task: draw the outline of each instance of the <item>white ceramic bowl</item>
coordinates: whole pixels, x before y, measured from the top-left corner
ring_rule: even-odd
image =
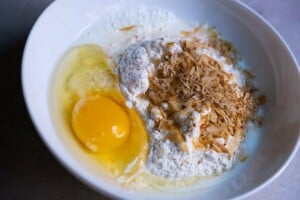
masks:
[[[55,127],[50,114],[49,89],[53,72],[59,60],[81,32],[92,23],[95,18],[106,9],[119,3],[113,0],[59,0],[51,4],[38,19],[29,36],[24,53],[22,71],[22,81],[24,94],[30,115],[42,138],[52,152],[61,162],[64,166],[80,179],[98,191],[103,192],[115,197],[130,199],[158,199],[162,198],[177,199],[181,198],[188,199],[221,199],[245,197],[262,188],[272,181],[284,170],[295,154],[299,144],[300,110],[300,94],[299,90],[300,82],[299,70],[295,59],[286,44],[271,26],[250,9],[238,1],[198,0],[180,1],[166,0],[162,1],[156,0],[142,0],[137,3],[151,7],[160,7],[171,11],[184,20],[190,22],[207,22],[211,25],[215,25],[225,38],[232,42],[238,49],[244,57],[246,63],[255,74],[258,85],[265,93],[267,97],[266,116],[261,138],[256,148],[240,170],[234,169],[236,173],[219,183],[185,194],[171,193],[161,194],[141,192],[131,192],[117,185],[115,181],[110,179],[100,170],[89,164],[89,159],[83,155],[80,149],[76,147],[68,137],[62,137]]]

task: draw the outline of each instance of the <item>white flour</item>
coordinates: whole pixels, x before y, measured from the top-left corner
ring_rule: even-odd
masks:
[[[176,42],[175,48],[168,50],[165,44],[168,40],[156,39],[157,40],[139,42],[130,46],[124,52],[116,61],[121,82],[121,89],[128,99],[139,111],[142,115],[146,123],[148,131],[151,137],[150,151],[146,167],[152,173],[164,178],[173,179],[179,179],[197,176],[203,176],[221,173],[231,168],[235,160],[235,156],[229,156],[228,154],[218,153],[212,150],[198,150],[194,149],[191,138],[199,136],[199,129],[193,129],[186,137],[188,152],[184,152],[174,144],[168,140],[162,140],[165,133],[160,132],[153,127],[155,119],[160,118],[159,110],[154,107],[149,114],[147,112],[148,104],[147,100],[139,98],[138,95],[143,94],[147,91],[149,84],[148,78],[151,74],[153,70],[153,60],[160,58],[164,51],[174,51],[176,48],[179,52],[181,48]],[[184,127],[194,123],[198,128],[201,117],[211,111],[208,110],[202,113],[192,112],[190,117],[188,116],[181,120]],[[213,54],[212,57],[217,57],[218,55]],[[218,57],[221,62],[222,58]],[[225,143],[227,141],[219,141]]]
[[[177,38],[182,30],[191,30],[192,26],[177,19],[175,15],[172,12],[157,8],[158,9],[152,9],[141,6],[137,7],[131,4],[127,5],[123,4],[118,7],[113,7],[109,9],[99,17],[93,25],[82,33],[80,38],[75,42],[78,44],[84,44],[88,43],[100,45],[102,47],[111,55],[116,55],[125,50],[130,45],[140,40],[149,40],[160,37]],[[120,29],[129,26],[134,26],[136,27],[129,31],[123,31]]]

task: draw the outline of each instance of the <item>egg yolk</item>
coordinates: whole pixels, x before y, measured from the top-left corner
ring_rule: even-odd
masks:
[[[131,123],[130,126],[130,133],[126,141],[121,146],[114,150],[110,152],[100,153],[95,155],[99,161],[111,171],[114,176],[120,176],[126,174],[129,176],[137,172],[143,165],[146,160],[148,152],[148,135],[142,119],[139,115],[137,111],[133,109],[128,109],[128,112]]]
[[[119,86],[118,79],[113,72],[114,67],[101,47],[93,45],[84,45],[72,49],[64,58],[61,63],[61,69],[66,69],[64,77],[64,82],[58,89],[60,96],[58,104],[62,104],[63,118],[64,122],[68,124],[68,128],[71,128],[73,134],[91,159],[99,162],[103,168],[107,170],[115,177],[131,180],[140,170],[146,162],[148,151],[148,134],[143,120],[137,111],[133,108],[129,108],[125,105],[126,100],[120,90]]]
[[[129,118],[127,114],[122,108],[122,107],[112,100],[106,97],[102,96],[98,96],[94,97],[87,97],[82,99],[78,101],[73,110],[72,117],[72,127],[77,137],[90,151],[95,152],[108,152],[113,150],[117,148],[125,142],[128,136],[129,132],[130,125]]]

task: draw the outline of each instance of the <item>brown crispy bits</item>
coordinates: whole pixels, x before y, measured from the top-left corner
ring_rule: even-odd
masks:
[[[231,44],[219,38],[212,29],[211,42],[203,42],[195,37],[192,37],[193,32],[183,32],[182,34],[190,39],[181,40],[181,44],[182,51],[172,54],[167,51],[162,57],[160,62],[155,63],[155,72],[150,79],[150,85],[148,90],[145,95],[149,99],[152,106],[160,106],[167,103],[168,109],[163,110],[165,118],[158,122],[159,129],[170,131],[169,139],[179,145],[185,152],[187,147],[183,145],[184,141],[184,132],[180,127],[183,125],[178,122],[178,113],[182,116],[187,116],[190,111],[195,111],[202,113],[206,110],[211,109],[206,115],[201,116],[200,130],[200,134],[196,141],[194,141],[194,146],[200,149],[206,149],[211,148],[218,152],[229,153],[233,153],[239,145],[245,134],[245,128],[247,121],[255,119],[256,108],[257,104],[253,93],[256,89],[249,85],[241,87],[232,81],[233,76],[225,71],[217,61],[210,57],[204,54],[199,54],[198,50],[202,48],[213,48],[226,58],[226,62],[235,65],[237,54]],[[217,142],[217,138],[223,138],[226,142],[230,136],[234,138],[232,144],[221,143]],[[258,99],[260,104],[266,101],[265,97],[263,96]],[[169,42],[166,47],[172,47],[175,43]],[[253,78],[253,75],[244,71],[249,77]]]
[[[130,25],[132,26],[127,26],[120,28],[120,31],[127,31],[125,32],[130,31],[136,28],[138,26],[134,25]]]

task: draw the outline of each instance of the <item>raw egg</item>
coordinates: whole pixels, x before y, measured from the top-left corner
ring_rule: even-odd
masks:
[[[117,103],[110,99],[106,97],[102,96],[97,96],[95,97],[89,97],[81,99],[75,106],[72,115],[72,126],[75,133],[79,140],[89,149],[94,152],[108,152],[113,150],[120,146],[127,139],[129,132],[129,118],[126,112]]]
[[[145,162],[148,151],[148,135],[144,124],[139,114],[135,109],[126,107],[124,98],[119,88],[118,79],[113,72],[114,64],[108,57],[101,47],[93,45],[85,45],[74,48],[65,55],[61,62],[58,78],[59,89],[54,93],[58,93],[59,102],[64,121],[70,128],[70,136],[74,136],[78,142],[78,144],[88,156],[97,161],[115,176],[129,176],[137,172],[142,167]]]

